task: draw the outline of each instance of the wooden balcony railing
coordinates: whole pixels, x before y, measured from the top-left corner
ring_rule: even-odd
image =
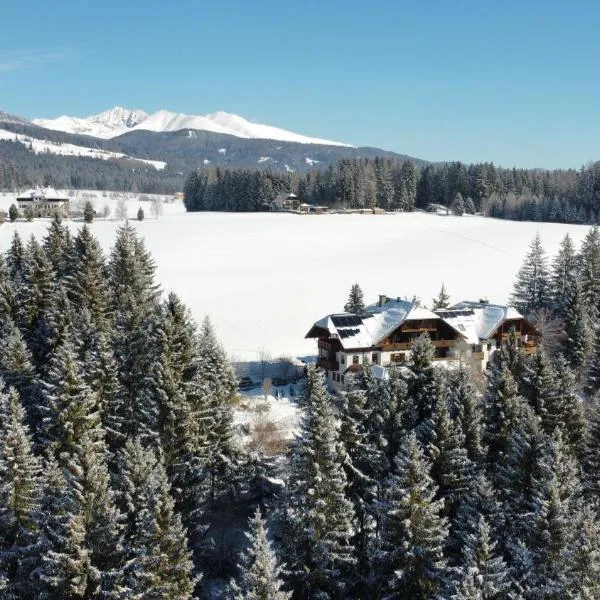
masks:
[[[326,370],[331,371],[339,371],[339,364],[337,361],[333,361],[325,357],[318,357],[317,362],[317,366]]]

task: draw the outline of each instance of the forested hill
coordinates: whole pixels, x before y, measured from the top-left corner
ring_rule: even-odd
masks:
[[[374,159],[345,159],[324,170],[312,170],[305,173],[281,174],[266,170],[254,170],[206,168],[193,172],[187,177],[184,191],[187,210],[262,210],[277,191],[295,192],[303,202],[339,208],[364,208],[379,207],[389,210],[413,210],[433,203],[455,208],[457,213],[477,211],[487,216],[510,219],[574,223],[597,223],[600,215],[600,161],[579,170],[544,170],[504,169],[488,163],[466,165],[460,162],[427,165],[420,169],[411,161],[399,161],[378,157]]]
[[[426,161],[376,148],[307,144],[266,139],[249,139],[205,131],[186,129],[172,132],[132,131],[111,139],[102,139],[86,135],[73,134],[46,129],[5,113],[0,113],[0,130],[6,139],[0,139],[0,189],[11,189],[47,183],[59,188],[85,188],[129,191],[137,189],[146,193],[159,193],[181,191],[185,174],[202,166],[229,168],[268,168],[271,172],[290,173],[317,169],[326,169],[341,159],[385,157],[397,161],[410,160],[419,166],[426,165]],[[125,159],[102,160],[97,158],[64,156],[52,152],[67,143],[81,148],[116,152],[140,159],[162,161],[168,164],[164,170],[158,171],[140,163]],[[43,140],[51,143],[46,151],[35,154],[27,141],[11,139],[11,133],[34,140]]]

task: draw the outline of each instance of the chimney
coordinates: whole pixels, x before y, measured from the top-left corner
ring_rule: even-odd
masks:
[[[489,304],[489,299],[485,298],[480,298],[479,301],[480,304]]]
[[[380,307],[385,305],[388,299],[386,295],[381,295],[380,293],[379,297],[379,301],[378,304]]]

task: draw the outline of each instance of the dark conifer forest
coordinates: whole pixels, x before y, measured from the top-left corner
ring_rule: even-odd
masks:
[[[328,168],[301,173],[284,173],[266,170],[206,168],[188,175],[184,189],[186,206],[189,211],[207,210],[254,211],[267,209],[270,201],[280,192],[294,192],[302,202],[342,209],[375,208],[397,211],[409,211],[435,204],[447,207],[457,214],[478,212],[486,216],[509,219],[570,223],[598,223],[600,208],[600,163],[591,164],[579,170],[533,170],[500,168],[488,163],[466,165],[459,162],[427,165],[418,169],[412,161],[399,162],[385,158],[369,159],[345,159]]]
[[[514,303],[534,319],[558,320],[560,333],[531,356],[524,353],[514,338],[499,351],[485,375],[472,372],[467,365],[451,370],[435,366],[433,346],[427,335],[417,339],[405,368],[391,369],[389,379],[375,379],[368,367],[359,372],[351,390],[332,397],[321,372],[310,366],[298,403],[303,413],[296,439],[279,454],[243,447],[233,419],[238,381],[208,319],[198,326],[176,294],[163,292],[155,281],[155,263],[132,226],[121,226],[110,254],[105,255],[86,224],[74,234],[56,219],[42,241],[14,239],[0,261],[0,596],[7,599],[159,599],[220,598],[275,600],[409,598],[419,600],[592,599],[600,597],[600,338],[596,330],[600,282],[600,235],[594,227],[578,252],[567,237],[551,264],[537,238],[515,283]],[[357,284],[350,295],[359,310],[363,299]]]

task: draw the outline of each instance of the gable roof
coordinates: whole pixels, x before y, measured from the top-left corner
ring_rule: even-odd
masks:
[[[477,344],[482,340],[489,339],[506,320],[525,319],[514,307],[477,301],[462,301],[447,309],[435,311],[437,315],[450,325],[462,332],[470,343]]]
[[[378,345],[404,322],[408,320],[421,320],[426,319],[439,320],[440,316],[429,310],[419,306],[414,302],[403,300],[399,299],[388,299],[382,304],[374,304],[367,307],[363,315],[356,315],[348,313],[341,313],[328,315],[315,323],[305,337],[318,337],[325,332],[338,338],[344,349],[365,348],[373,347]],[[457,333],[463,334],[457,329]]]
[[[18,195],[17,200],[32,200],[35,198],[42,198],[46,200],[53,201],[68,201],[69,199],[64,195],[59,194],[54,188],[50,187],[40,187],[28,190],[23,193]]]

